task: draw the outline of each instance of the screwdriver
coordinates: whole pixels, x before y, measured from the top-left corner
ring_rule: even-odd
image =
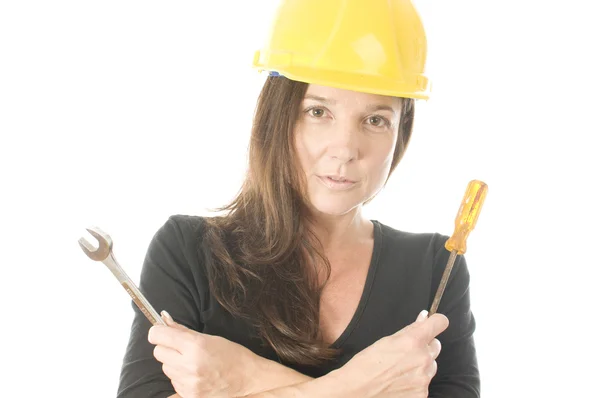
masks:
[[[429,316],[433,315],[437,310],[442,296],[445,289],[457,256],[466,253],[466,241],[469,234],[474,228],[476,223],[488,190],[487,184],[478,180],[473,180],[469,182],[455,221],[455,228],[453,234],[445,243],[445,248],[450,251],[450,255],[429,313]]]

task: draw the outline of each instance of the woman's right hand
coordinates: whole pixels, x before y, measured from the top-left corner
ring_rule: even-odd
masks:
[[[423,311],[414,323],[409,325],[392,335],[382,338],[356,355],[339,370],[340,375],[351,383],[359,383],[359,390],[365,394],[363,396],[380,398],[389,397],[418,398],[427,398],[429,384],[437,370],[436,359],[441,351],[441,343],[435,338],[448,327],[449,321],[444,315],[434,314],[427,319],[427,312]]]

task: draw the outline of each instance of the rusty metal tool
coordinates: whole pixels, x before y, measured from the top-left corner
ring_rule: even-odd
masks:
[[[487,184],[478,180],[470,181],[464,196],[455,221],[455,229],[452,236],[445,242],[445,248],[450,251],[450,255],[435,296],[430,310],[429,315],[435,314],[437,310],[451,273],[456,257],[466,252],[466,241],[469,234],[474,228],[476,223],[488,190]]]
[[[100,261],[104,263],[114,275],[133,300],[137,306],[144,314],[153,325],[159,324],[166,325],[160,316],[140,291],[135,284],[120,266],[117,261],[112,251],[113,242],[110,236],[97,227],[85,228],[89,233],[97,239],[99,243],[97,249],[83,237],[79,239],[79,245],[87,256],[94,261]]]

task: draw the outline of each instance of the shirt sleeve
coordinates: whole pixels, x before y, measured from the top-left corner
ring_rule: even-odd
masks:
[[[190,238],[182,232],[182,222],[172,215],[152,238],[146,253],[141,272],[139,286],[140,290],[158,313],[165,310],[179,323],[193,330],[201,330],[198,289],[194,285],[194,278],[190,271],[191,255],[196,252],[190,247],[196,240]],[[118,387],[117,398],[166,398],[175,393],[170,380],[162,371],[162,364],[153,357],[154,346],[148,342],[148,333],[151,326],[150,322],[132,301],[134,313],[129,339],[123,360]]]
[[[480,398],[480,379],[475,344],[473,335],[476,327],[475,319],[470,307],[470,295],[469,290],[470,276],[464,255],[458,255],[453,266],[452,272],[438,308],[438,312],[448,317],[450,326],[438,336],[442,347],[440,354],[437,359],[438,371],[430,383],[429,398]],[[432,282],[432,294],[430,305],[436,292],[450,254],[443,246],[447,236],[441,236],[445,238],[441,243],[441,247],[435,257],[435,265]]]

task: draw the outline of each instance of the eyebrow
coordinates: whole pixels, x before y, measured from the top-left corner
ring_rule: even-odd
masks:
[[[327,105],[335,105],[337,101],[320,96],[308,94],[303,98],[318,101]],[[396,114],[396,112],[391,106],[383,104],[372,104],[367,107],[367,110],[371,112],[376,111],[382,110],[386,110]]]

